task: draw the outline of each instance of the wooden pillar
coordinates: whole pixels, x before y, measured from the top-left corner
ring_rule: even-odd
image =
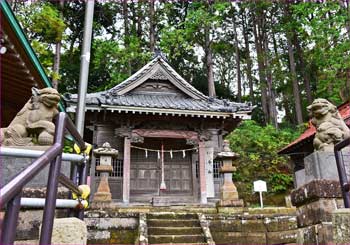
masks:
[[[199,173],[200,191],[200,200],[201,204],[207,204],[207,198],[206,185],[205,166],[205,142],[203,141],[199,141],[198,146],[199,144]]]
[[[126,137],[124,139],[124,151],[123,170],[123,201],[126,205],[127,204],[129,203],[130,193],[130,169],[131,149],[131,143],[130,138]]]

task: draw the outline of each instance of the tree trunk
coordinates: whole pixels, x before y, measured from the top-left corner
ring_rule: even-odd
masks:
[[[210,28],[211,30],[210,24],[208,25],[206,24],[204,29],[205,35],[205,49],[207,73],[208,85],[208,95],[211,97],[215,97],[216,95],[214,80],[213,62],[212,57],[211,43],[210,34]],[[211,14],[212,12],[212,8],[211,3],[212,2],[208,1],[208,10]]]
[[[143,1],[138,1],[137,5],[138,7],[137,6],[138,13],[137,22],[136,31],[137,37],[142,38],[142,19],[143,21],[142,7],[144,3]]]
[[[350,1],[348,0],[346,0],[347,16],[346,28],[347,30],[349,40],[350,38]]]
[[[154,6],[154,0],[149,0],[149,10],[150,28],[150,52],[153,53],[154,53],[155,49],[155,37],[154,20],[155,11]]]
[[[130,34],[129,27],[128,8],[128,3],[127,5],[128,0],[123,0],[123,16],[124,34],[124,41],[125,49],[129,49],[130,44],[130,40],[129,38]],[[132,61],[128,60],[127,65],[127,69],[126,73],[129,75],[131,75],[131,62]]]
[[[241,74],[240,59],[239,48],[239,44],[237,34],[236,24],[234,21],[234,25],[235,43],[236,60],[236,64],[237,82],[237,101],[240,102],[242,101],[242,89]]]
[[[293,33],[291,32],[287,32],[286,35],[287,39],[288,51],[290,66],[290,68],[292,83],[294,100],[297,124],[299,124],[303,123],[303,119],[302,112],[300,94],[299,85],[297,80],[297,76],[296,72],[295,63],[294,53],[292,43],[293,37]],[[291,18],[289,11],[289,4],[287,1],[284,10],[287,17]]]
[[[300,93],[299,88],[295,66],[294,54],[292,45],[291,40],[291,39],[287,33],[287,40],[288,50],[290,65],[291,78],[292,78],[293,91],[295,107],[296,117],[297,123],[299,124],[303,123],[302,111],[301,106]]]
[[[298,39],[295,32],[294,33],[294,44],[296,48],[296,51],[298,54],[300,64],[300,68],[302,72],[304,80],[304,84],[305,88],[306,96],[308,104],[311,104],[313,100],[312,95],[310,80],[309,74],[308,74],[306,70],[306,66],[303,55],[303,51],[302,50]]]
[[[350,68],[347,68],[346,71],[346,100],[350,101]],[[347,14],[347,22],[346,26],[349,40],[350,40],[350,1],[348,0],[346,0]]]
[[[247,59],[246,64],[247,62],[247,76],[249,87],[249,94],[250,100],[254,105],[254,90],[253,86],[252,69],[252,61],[250,55],[249,39],[248,34],[248,29],[246,25],[246,21],[244,18],[243,23],[243,33],[245,45],[246,59]],[[243,19],[243,15],[244,15],[243,13],[242,17]]]
[[[259,20],[258,22],[255,16],[253,16],[253,28],[254,40],[257,54],[258,70],[259,78],[260,82],[261,96],[262,109],[264,114],[264,123],[267,123],[270,119],[267,102],[266,78],[265,76],[262,49],[260,35],[258,35],[257,25],[258,27],[259,25]]]
[[[59,74],[61,58],[61,49],[62,43],[61,38],[60,40],[56,42],[55,49],[54,61],[53,66],[52,88],[58,89],[59,78]],[[60,0],[59,3],[60,15],[59,13],[61,20],[63,17],[63,12],[64,4],[64,0]]]
[[[269,53],[267,37],[265,35],[264,42],[264,46],[265,68],[267,87],[267,92],[269,96],[268,99],[268,105],[270,116],[270,123],[276,128],[278,128],[277,116],[276,101],[276,97],[274,89],[272,80],[272,76],[270,64],[270,59],[268,53]]]
[[[205,46],[206,62],[208,81],[208,95],[211,97],[215,97],[216,95],[214,80],[213,67],[212,53],[211,49],[210,34],[210,29],[209,27],[205,27]]]

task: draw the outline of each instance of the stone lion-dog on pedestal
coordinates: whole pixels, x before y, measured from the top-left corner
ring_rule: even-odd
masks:
[[[350,130],[347,126],[342,118],[339,113],[336,106],[332,104],[326,99],[318,98],[320,99],[315,99],[311,105],[307,107],[308,112],[310,117],[312,117],[311,122],[316,128],[316,132],[313,144],[315,151],[334,151],[334,145],[340,142],[346,138],[350,137]]]
[[[0,137],[0,145],[7,146],[28,146],[39,145],[44,146],[53,144],[55,128],[55,126],[52,120],[58,113],[58,104],[60,100],[60,95],[55,89],[51,88],[37,89],[32,87],[32,96],[19,113],[15,117],[7,128],[1,128]]]

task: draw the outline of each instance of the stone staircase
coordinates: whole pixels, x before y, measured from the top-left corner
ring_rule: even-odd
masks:
[[[149,244],[208,244],[200,222],[197,213],[180,213],[170,212],[168,213],[151,213],[147,214],[148,240]]]

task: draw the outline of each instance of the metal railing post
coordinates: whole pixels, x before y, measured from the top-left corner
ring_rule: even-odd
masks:
[[[64,141],[64,133],[66,121],[66,116],[64,113],[60,113],[56,119],[56,123],[55,142],[56,143],[60,144],[61,148],[61,152],[57,156],[55,160],[51,162],[48,179],[46,194],[45,206],[43,216],[42,223],[42,227],[40,237],[40,245],[44,245],[51,244],[52,231],[55,213],[56,203],[58,184],[59,180],[58,179],[60,172],[61,164],[62,152]]]
[[[344,202],[344,207],[346,208],[350,208],[350,184],[348,181],[346,173],[346,169],[344,163],[341,150],[345,147],[349,145],[350,145],[350,138],[348,138],[344,140],[335,145],[334,150],[334,151],[336,162],[339,178],[340,185]]]
[[[87,163],[86,158],[81,165],[80,165],[78,170],[79,174],[79,185],[85,185],[87,181]],[[82,220],[84,219],[84,209],[78,211],[77,217]]]
[[[20,202],[22,193],[21,192],[18,194],[7,203],[7,208],[5,216],[4,221],[2,224],[1,240],[1,244],[11,245],[14,244],[14,243],[16,232],[17,223],[19,214],[20,206]]]

